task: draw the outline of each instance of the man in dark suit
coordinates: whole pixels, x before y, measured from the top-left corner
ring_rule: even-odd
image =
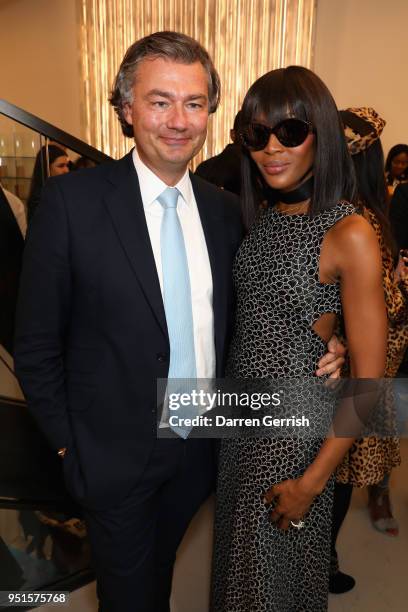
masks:
[[[240,195],[241,189],[241,146],[237,141],[241,111],[239,111],[235,117],[233,127],[230,131],[230,135],[232,142],[228,144],[221,153],[202,162],[196,169],[195,174],[215,185],[221,188]]]
[[[396,189],[390,203],[390,220],[394,237],[397,244],[398,249],[408,249],[408,183],[401,183]]]
[[[165,280],[160,228],[165,215],[161,195],[169,187],[178,189],[177,207],[189,270],[191,314],[194,354],[188,356],[198,378],[222,376],[230,330],[232,308],[231,263],[243,235],[236,196],[221,191],[187,171],[187,164],[205,142],[208,114],[215,111],[219,97],[219,78],[207,53],[194,39],[176,33],[156,33],[131,45],[121,65],[111,99],[126,135],[135,139],[136,148],[121,160],[48,181],[29,234],[22,276],[15,347],[15,367],[30,408],[52,446],[63,456],[65,479],[71,494],[84,508],[96,572],[101,610],[112,612],[161,612],[168,610],[175,551],[193,515],[213,489],[215,472],[213,446],[211,440],[156,439],[156,380],[168,376],[172,352],[177,350],[177,330],[168,329],[171,316],[163,291],[170,284],[169,292],[182,283],[176,278]],[[173,370],[173,376],[184,377],[191,363],[185,369]]]
[[[162,378],[211,378],[223,374],[233,312],[231,269],[234,256],[243,235],[237,198],[188,173],[187,165],[204,143],[209,113],[215,112],[219,98],[219,78],[207,53],[195,40],[181,34],[162,32],[143,38],[129,48],[119,69],[111,98],[125,135],[135,139],[136,149],[118,161],[48,181],[30,231],[22,274],[15,348],[16,369],[30,408],[53,448],[63,457],[65,479],[71,494],[83,506],[91,545],[101,612],[168,612],[175,551],[193,515],[213,489],[215,473],[213,445],[211,440],[156,438],[156,380]]]

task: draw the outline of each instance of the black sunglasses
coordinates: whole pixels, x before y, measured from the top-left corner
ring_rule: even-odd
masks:
[[[274,134],[280,143],[286,147],[296,147],[302,144],[313,130],[311,123],[295,118],[288,118],[281,121],[272,128],[263,124],[257,123],[251,123],[244,127],[240,132],[241,141],[244,146],[251,150],[255,151],[264,149],[267,145],[271,134]]]

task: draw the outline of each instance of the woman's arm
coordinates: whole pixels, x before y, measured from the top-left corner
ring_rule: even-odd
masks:
[[[360,216],[353,215],[342,220],[327,233],[322,246],[322,258],[321,265],[332,278],[339,278],[341,286],[341,295],[350,362],[351,374],[352,378],[381,378],[384,374],[386,355],[387,333],[387,321],[382,279],[381,257],[376,236],[368,222]],[[330,437],[325,440],[316,458],[300,479],[286,481],[271,488],[265,496],[265,502],[270,503],[274,497],[279,496],[278,504],[271,516],[272,520],[279,522],[279,526],[285,529],[289,526],[290,520],[300,519],[309,508],[315,496],[323,490],[328,480],[354,441],[354,437],[340,438]]]
[[[378,378],[384,375],[387,341],[387,319],[383,287],[381,254],[375,232],[366,220],[360,216],[353,215],[341,221],[333,230],[327,254],[332,254],[332,260],[340,280],[343,315],[350,359],[351,377],[356,378]]]

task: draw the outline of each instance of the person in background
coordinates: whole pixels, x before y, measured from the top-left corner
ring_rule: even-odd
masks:
[[[385,167],[386,181],[389,195],[392,196],[396,187],[400,184],[408,181],[408,145],[404,144],[397,144],[391,148],[386,158]]]
[[[402,183],[397,186],[391,199],[389,211],[390,221],[395,242],[399,251],[402,249],[407,250],[408,248],[408,183]]]
[[[69,172],[69,158],[65,150],[61,146],[54,144],[49,145],[44,145],[37,154],[34,166],[29,195],[27,202],[27,221],[29,226],[40,201],[41,192],[45,181],[48,177],[61,175]],[[49,173],[46,169],[49,168]]]
[[[11,204],[6,192],[0,187],[0,343],[7,351],[11,356],[13,353],[13,342],[15,323],[15,313],[24,245],[24,240],[22,228],[19,224],[14,208]],[[21,208],[22,203],[16,198],[18,201],[17,209]],[[14,198],[10,199],[14,202]]]
[[[395,270],[394,263],[394,247],[387,209],[387,193],[383,170],[384,164],[383,151],[380,138],[385,122],[371,107],[348,108],[340,112],[348,145],[354,164],[357,179],[359,204],[361,208],[361,212],[374,229],[381,250],[383,283],[388,319],[387,357],[386,362],[385,377],[395,377],[403,358],[408,342],[408,277],[403,259],[401,257]],[[332,529],[332,557],[330,579],[330,588],[332,593],[341,593],[349,591],[355,584],[354,579],[339,570],[336,549],[337,536],[350,504],[353,486],[360,487],[369,486],[369,512],[373,527],[390,536],[398,536],[398,525],[392,513],[389,494],[389,479],[392,468],[400,464],[399,438],[370,438],[356,440],[338,469],[334,501],[334,513]]]
[[[236,140],[236,135],[239,129],[240,110],[235,117],[233,127],[230,131],[230,135],[232,143],[228,144],[221,153],[202,162],[197,168],[195,173],[209,182],[221,188],[240,195],[241,187],[241,155],[242,151],[241,146]]]
[[[84,156],[81,156],[72,163],[72,168],[70,169],[74,171],[76,170],[80,170],[82,169],[95,167],[97,164],[92,160]]]

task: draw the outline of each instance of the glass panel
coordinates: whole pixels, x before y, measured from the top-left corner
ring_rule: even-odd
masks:
[[[71,171],[77,164],[78,154],[68,150],[64,147],[0,114],[0,591],[45,589],[51,587],[68,590],[81,583],[89,582],[92,577],[89,568],[89,546],[80,510],[68,496],[64,483],[61,460],[49,446],[27,409],[24,397],[15,375],[12,355],[16,305],[26,230],[39,203],[42,188],[48,177]],[[0,600],[0,608],[8,603]]]
[[[77,153],[58,143],[53,141],[5,116],[0,114],[0,293],[0,395],[16,399],[22,399],[22,393],[12,373],[13,367],[11,356],[16,302],[24,241],[27,227],[30,223],[40,202],[42,187],[49,177],[80,169],[94,166],[95,162],[85,157],[80,157]]]
[[[13,374],[13,362],[11,357],[14,328],[14,321],[19,279],[26,226],[26,204],[29,193],[36,152],[40,144],[40,135],[8,118],[0,115],[0,184],[2,188],[0,192],[0,305],[0,396],[18,399],[22,399],[22,394],[18,384]]]
[[[57,588],[58,583],[83,570],[89,566],[89,551],[83,521],[66,513],[55,512],[42,508],[38,509],[0,509],[0,591],[24,590],[33,591],[52,587]],[[8,602],[0,600],[0,607]]]
[[[4,189],[8,190],[21,199],[24,203],[26,202],[30,191],[30,187],[36,155],[41,145],[41,138],[39,134],[30,129],[25,127],[6,117],[0,115],[0,181]]]
[[[27,213],[28,223],[29,225],[41,199],[41,190],[43,185],[49,178],[80,169],[91,167],[96,165],[93,161],[83,156],[79,156],[77,153],[58,143],[45,138],[36,154],[35,161],[33,165],[32,178],[30,185],[30,190],[27,201]]]

